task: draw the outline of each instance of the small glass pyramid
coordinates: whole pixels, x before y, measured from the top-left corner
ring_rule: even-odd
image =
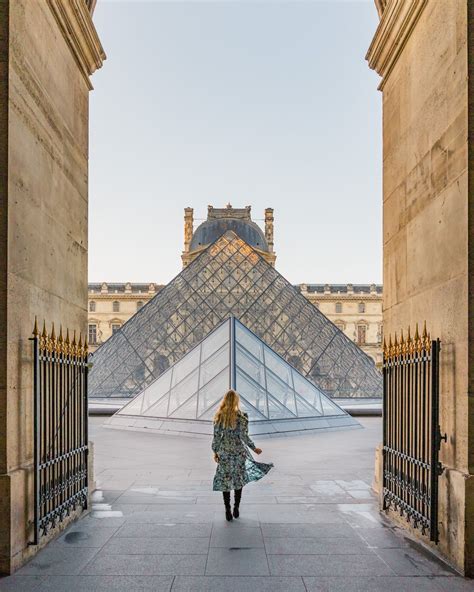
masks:
[[[121,416],[168,420],[184,420],[211,421],[224,394],[230,388],[235,388],[240,396],[242,409],[247,412],[251,422],[273,422],[281,420],[302,420],[320,418],[325,420],[324,427],[328,427],[328,420],[343,417],[347,419],[346,425],[357,425],[357,422],[269,347],[258,337],[235,318],[231,317],[222,323],[196,346],[118,412],[114,417]],[[308,429],[303,422],[297,429]],[[188,427],[186,431],[194,431]]]

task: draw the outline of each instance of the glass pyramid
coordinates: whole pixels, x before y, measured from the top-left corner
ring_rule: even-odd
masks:
[[[232,231],[227,231],[193,261],[91,356],[93,366],[89,374],[89,396],[94,398],[107,397],[127,398],[136,396],[178,361],[224,320],[233,315],[314,384],[331,397],[382,397],[382,377],[371,358],[347,337],[251,247]]]
[[[181,431],[175,427],[183,423],[178,420],[187,420],[186,431],[193,432],[191,420],[211,422],[223,395],[230,388],[235,388],[240,394],[242,409],[248,413],[251,422],[270,422],[273,426],[272,432],[295,430],[286,420],[297,420],[297,430],[358,425],[351,417],[236,319],[232,317],[222,323],[201,342],[120,410],[115,417],[120,421],[121,417],[132,417],[143,420],[133,423],[134,427],[153,427],[153,422],[147,423],[147,419],[176,420],[169,429]],[[335,425],[330,422],[336,418]],[[324,421],[317,422],[318,417]]]

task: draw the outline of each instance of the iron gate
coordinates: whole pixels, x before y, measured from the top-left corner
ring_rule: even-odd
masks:
[[[40,537],[45,534],[79,505],[87,509],[88,491],[88,448],[87,393],[88,351],[87,340],[82,341],[82,336],[77,342],[75,332],[71,341],[68,330],[63,338],[62,328],[57,338],[53,324],[51,334],[47,333],[45,325],[40,335],[36,321],[32,339],[34,352],[34,539],[32,544],[38,544]]]
[[[394,508],[424,534],[428,533],[431,541],[438,542],[438,481],[442,468],[438,458],[441,440],[446,440],[446,435],[441,436],[439,424],[439,361],[440,339],[432,340],[425,327],[421,336],[417,325],[414,337],[403,338],[403,332],[399,341],[395,335],[394,342],[384,343],[383,377],[384,381],[383,444],[383,509]]]

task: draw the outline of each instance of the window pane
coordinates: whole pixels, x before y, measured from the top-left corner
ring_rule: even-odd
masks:
[[[296,402],[298,414],[299,417],[310,417],[319,416],[323,413],[321,411],[312,406],[306,401],[298,395],[296,395]]]
[[[220,373],[224,368],[228,368],[229,364],[229,352],[228,343],[217,352],[203,363],[201,364],[200,373],[200,388],[207,383]]]
[[[196,419],[197,401],[197,395],[192,395],[191,397],[172,413],[169,413],[171,417],[187,419]]]
[[[296,410],[294,394],[292,390],[289,385],[280,380],[269,372],[267,370],[267,389],[269,394],[270,394],[291,411],[296,416]]]
[[[171,369],[162,374],[154,383],[144,390],[144,398],[143,409],[144,411],[148,409],[153,405],[167,393],[169,392],[172,373]]]
[[[327,398],[325,397],[321,397],[322,407],[324,416],[325,415],[344,415],[345,413],[343,410],[333,403]]]
[[[275,400],[274,401],[270,395],[268,401],[269,415],[270,419],[278,419],[293,418],[296,416],[287,409],[280,404]]]
[[[207,410],[220,402],[229,388],[229,371],[227,366],[221,373],[208,383],[199,391],[198,398],[198,416],[204,414]]]
[[[255,357],[259,360],[263,362],[263,344],[252,334],[236,322],[236,341],[242,345],[246,349]]]
[[[266,405],[266,396],[265,392],[262,388],[248,380],[239,369],[237,369],[236,386],[238,392],[241,396],[241,398],[245,399],[256,409],[249,408],[248,412],[249,414],[249,419],[263,419],[268,417]]]
[[[208,337],[202,344],[202,362],[219,349],[227,342],[229,341],[229,322],[226,322],[220,327],[212,332]]]
[[[143,408],[142,415],[150,417],[167,417],[169,400],[169,394],[167,394],[154,404],[154,405],[147,409]]]
[[[173,372],[172,383],[172,387],[176,386],[179,382],[183,380],[189,373],[196,369],[199,363],[200,349],[199,347],[195,347],[188,355],[175,365]]]
[[[314,407],[322,413],[321,401],[321,397],[318,389],[309,382],[295,372],[293,372],[293,377],[296,393],[300,395],[303,399],[307,400],[310,405]]]
[[[265,365],[284,382],[291,386],[292,386],[291,369],[289,365],[279,357],[266,347],[265,350]]]
[[[169,414],[171,414],[193,394],[197,392],[198,388],[198,370],[196,369],[186,378],[170,391],[170,397]]]
[[[265,386],[265,381],[264,368],[263,364],[256,360],[250,356],[237,344],[236,351],[236,363],[238,368],[239,368],[264,388]]]

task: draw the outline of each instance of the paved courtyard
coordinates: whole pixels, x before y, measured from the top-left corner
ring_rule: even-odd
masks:
[[[221,494],[211,491],[214,466],[208,440],[110,429],[103,427],[104,418],[91,418],[90,435],[94,441],[97,488],[91,513],[73,525],[12,577],[0,580],[0,591],[60,591],[248,592],[348,592],[461,591],[474,590],[474,582],[460,577],[380,517],[370,487],[373,472],[374,448],[381,435],[381,418],[362,418],[364,429],[255,440],[263,449],[260,460],[274,462],[275,468],[263,480],[244,488],[240,519],[229,523],[225,521]]]

